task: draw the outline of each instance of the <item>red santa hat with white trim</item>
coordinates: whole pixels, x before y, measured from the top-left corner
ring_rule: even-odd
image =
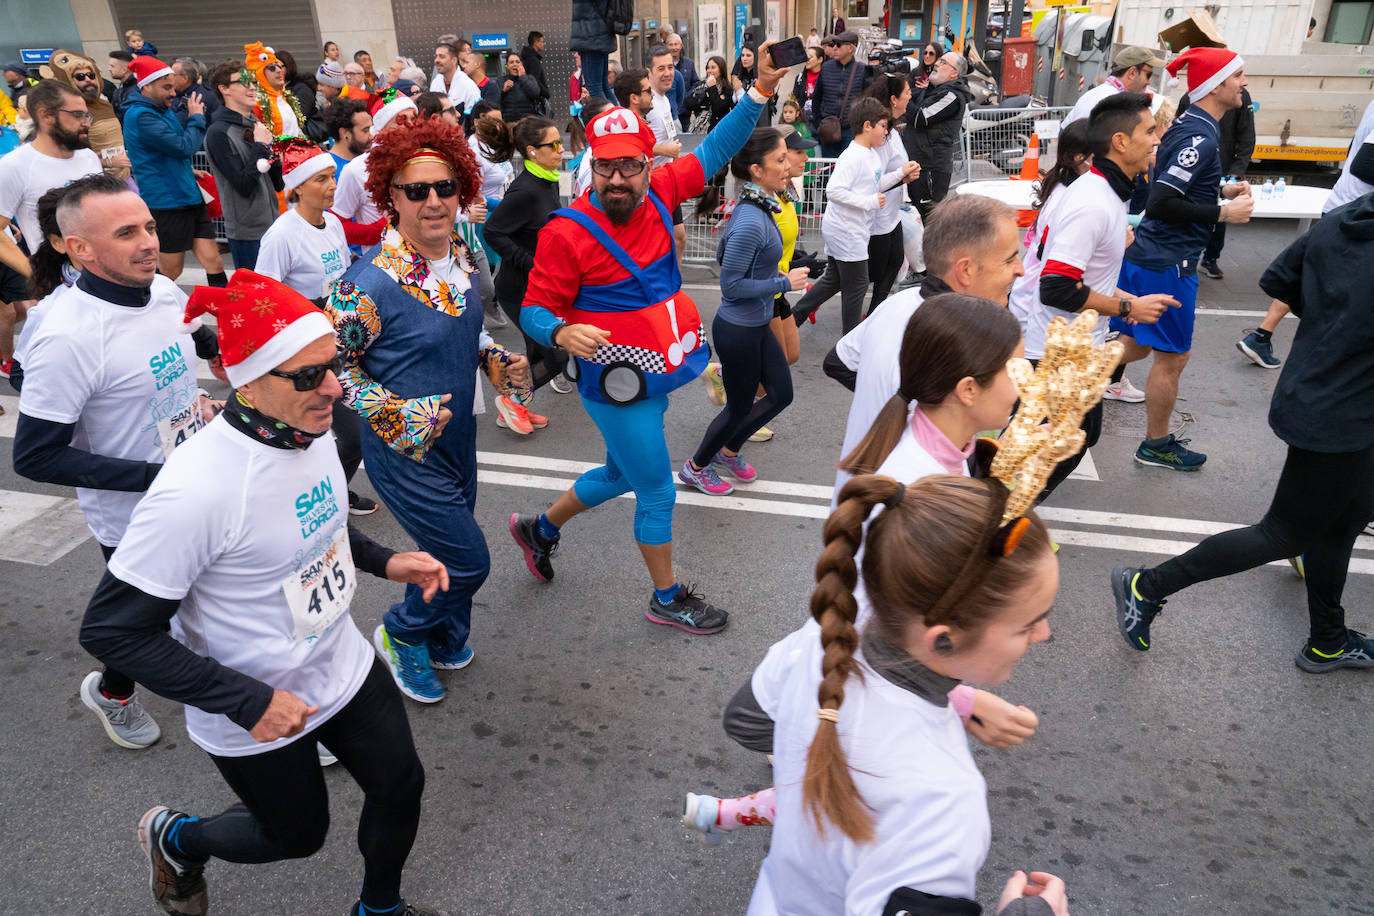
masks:
[[[200,316],[208,313],[217,316],[220,355],[229,382],[237,388],[256,379],[293,357],[307,346],[322,337],[335,334],[332,322],[311,301],[282,283],[241,267],[235,271],[226,288],[196,286],[187,303],[184,328],[188,331],[197,326]]]
[[[332,156],[313,143],[302,137],[294,136],[281,138],[274,142],[272,147],[274,155],[281,163],[285,192],[289,194],[303,183],[326,169],[333,171],[337,166]]]
[[[382,130],[399,114],[404,111],[414,111],[418,110],[413,100],[394,89],[389,88],[381,91],[368,105],[368,109],[373,121],[372,127],[374,135]]]
[[[134,58],[128,65],[128,69],[134,73],[137,81],[137,87],[141,89],[150,83],[163,77],[173,75],[170,67],[154,57],[142,55]]]
[[[1204,47],[1189,48],[1168,64],[1166,68],[1171,76],[1177,76],[1179,70],[1187,66],[1188,96],[1194,104],[1219,87],[1226,79],[1244,66],[1244,60],[1235,52],[1224,48]]]

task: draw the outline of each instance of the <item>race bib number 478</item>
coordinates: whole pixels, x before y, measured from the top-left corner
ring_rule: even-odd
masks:
[[[347,612],[357,585],[356,572],[351,555],[346,525],[339,527],[324,553],[283,580],[282,589],[292,613],[293,625],[293,640],[297,643],[313,643]]]

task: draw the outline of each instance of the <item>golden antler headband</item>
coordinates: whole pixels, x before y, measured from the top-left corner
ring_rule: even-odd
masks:
[[[1033,370],[1026,359],[1012,359],[1007,368],[1020,393],[1018,412],[1000,438],[997,452],[989,473],[1012,488],[1002,515],[1003,524],[1024,515],[1046,484],[1057,463],[1075,454],[1084,444],[1085,434],[1080,427],[1083,417],[1100,400],[1125,347],[1117,340],[1098,347],[1093,344],[1093,332],[1099,316],[1094,310],[1085,310],[1070,324],[1062,317],[1053,318],[1047,329],[1044,355]]]

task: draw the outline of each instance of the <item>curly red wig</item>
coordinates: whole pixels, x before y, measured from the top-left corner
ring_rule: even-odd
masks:
[[[379,210],[394,226],[397,215],[392,200],[391,186],[395,176],[421,148],[437,150],[453,168],[459,185],[458,200],[461,209],[465,209],[478,199],[481,187],[481,170],[461,128],[450,125],[437,118],[418,119],[397,123],[375,136],[368,155],[366,189]]]

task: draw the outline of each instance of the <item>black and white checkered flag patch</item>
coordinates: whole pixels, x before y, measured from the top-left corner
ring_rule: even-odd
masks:
[[[610,365],[617,362],[625,362],[631,364],[648,373],[666,374],[668,370],[664,355],[649,349],[613,344],[598,346],[591,361],[603,365]]]

